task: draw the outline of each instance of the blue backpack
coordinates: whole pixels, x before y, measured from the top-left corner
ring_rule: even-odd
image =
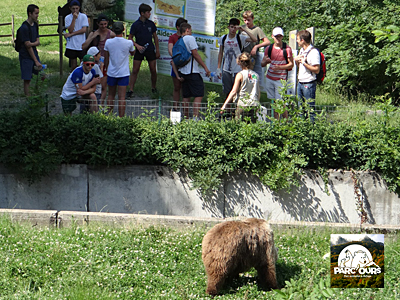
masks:
[[[177,68],[181,68],[190,62],[192,56],[191,52],[188,51],[182,37],[180,37],[173,47],[172,52],[172,59]]]

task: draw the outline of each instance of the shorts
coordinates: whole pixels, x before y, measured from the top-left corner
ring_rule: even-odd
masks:
[[[85,54],[83,50],[78,50],[66,49],[64,54],[67,58],[72,59],[77,59],[75,58],[83,59],[84,54]]]
[[[143,53],[138,52],[140,51],[135,51],[134,58],[134,60],[143,61],[145,57],[147,61],[151,61],[156,60],[156,55],[154,51],[146,51]]]
[[[175,77],[177,77],[173,69],[171,67],[171,77],[177,78]]]
[[[33,60],[31,59],[20,59],[21,78],[21,79],[26,80],[31,80],[32,78],[32,74],[38,75],[37,74],[40,72],[34,69],[35,64]]]
[[[129,84],[129,76],[121,77],[116,78],[116,77],[107,76],[107,85],[112,86],[128,86]]]
[[[183,98],[198,97],[203,97],[204,95],[204,83],[202,78],[200,74],[198,73],[192,73],[187,75],[183,74],[179,75],[185,79],[182,83],[182,94]]]
[[[78,99],[76,98],[69,100],[64,100],[63,98],[59,98],[61,99],[62,108],[64,113],[71,113],[75,110],[77,106],[76,103]]]
[[[223,71],[222,75],[222,79],[223,93],[226,95],[228,95],[231,91],[233,87],[235,79],[235,77],[237,73],[230,73],[226,71]]]

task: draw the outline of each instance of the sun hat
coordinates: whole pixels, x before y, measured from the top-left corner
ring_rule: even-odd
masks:
[[[272,35],[275,36],[280,35],[284,36],[284,33],[282,28],[280,27],[275,27],[273,30]]]
[[[98,48],[96,46],[92,46],[92,48],[91,46],[87,52],[88,55],[95,56],[100,52]]]
[[[94,55],[86,54],[83,58],[83,62],[95,62],[95,60],[93,56]]]

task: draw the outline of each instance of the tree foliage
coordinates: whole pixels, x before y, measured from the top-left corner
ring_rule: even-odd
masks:
[[[236,0],[218,0],[217,7],[216,34],[219,35],[226,32],[226,24],[230,17],[241,17],[242,11],[250,9],[255,13],[255,24],[260,26],[269,37],[275,26],[281,26],[287,34],[290,30],[299,30],[311,27],[316,27],[315,44],[324,52],[327,62],[327,76],[323,86],[332,91],[343,92],[350,96],[363,94],[369,99],[388,93],[393,97],[395,103],[399,103],[399,89],[400,63],[398,58],[400,53],[398,21],[398,16],[400,12],[400,0],[346,0],[342,1],[330,0],[313,0],[306,2],[298,0],[261,0],[257,1],[249,0],[240,1]],[[376,34],[380,37],[375,40]]]

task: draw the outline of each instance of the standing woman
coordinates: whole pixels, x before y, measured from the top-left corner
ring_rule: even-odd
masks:
[[[179,75],[175,73],[174,69],[172,67],[171,72],[171,76],[173,80],[174,89],[173,91],[174,109],[177,110],[179,101],[180,101],[181,87],[181,83]],[[168,51],[170,56],[172,57],[172,50],[174,45],[178,40],[181,36],[180,31],[180,25],[184,23],[187,23],[187,20],[183,18],[178,18],[175,25],[177,32],[172,35],[169,37],[168,46]],[[173,62],[171,59],[171,64],[172,66]]]
[[[236,102],[237,100],[236,118],[241,119],[245,117],[250,117],[252,123],[255,123],[257,119],[256,113],[260,104],[260,90],[259,75],[252,70],[254,64],[251,57],[249,53],[243,52],[237,59],[237,64],[243,69],[236,75],[234,84],[231,91],[228,96],[225,102],[221,108],[221,113],[225,109],[227,104],[233,100],[236,95]]]
[[[104,48],[106,40],[112,38],[116,36],[114,32],[108,28],[109,21],[106,15],[100,14],[97,19],[98,29],[90,33],[88,37],[82,45],[83,52],[84,51],[92,46],[96,46],[100,51],[101,59],[100,61],[104,62],[105,52]],[[101,100],[105,100],[106,96],[107,86],[107,69],[103,67],[103,76],[101,80],[102,91],[101,94]]]

